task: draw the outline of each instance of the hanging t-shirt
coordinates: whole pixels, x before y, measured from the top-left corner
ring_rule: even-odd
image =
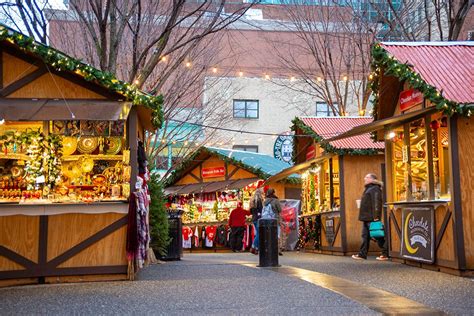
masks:
[[[216,236],[216,240],[217,244],[221,245],[225,245],[227,240],[227,230],[225,226],[226,225],[220,225],[217,229]]]
[[[183,248],[191,248],[191,241],[193,234],[191,227],[185,226],[182,228],[183,242]]]
[[[216,236],[217,227],[215,226],[208,226],[205,228],[206,236],[206,247],[213,247],[213,242]]]
[[[195,247],[199,247],[199,231],[198,226],[195,227],[194,236],[194,245]]]

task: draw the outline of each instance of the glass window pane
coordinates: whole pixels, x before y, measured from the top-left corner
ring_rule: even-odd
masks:
[[[394,190],[393,195],[393,201],[406,201],[407,197],[408,175],[407,169],[408,161],[407,151],[405,150],[404,141],[404,131],[403,126],[401,126],[395,129],[394,129],[389,132],[388,137],[391,142],[392,146],[392,158],[393,180],[393,186]]]
[[[429,195],[428,186],[428,177],[426,143],[425,124],[424,118],[410,123],[410,154],[411,164],[409,168],[409,174],[411,174],[412,186],[412,193],[413,199],[419,201],[428,199]]]
[[[240,110],[245,109],[245,101],[235,100],[234,101],[234,110]]]
[[[433,115],[430,125],[432,132],[433,169],[434,175],[434,187],[435,199],[450,199],[450,194],[449,181],[450,177],[449,170],[449,149],[448,136],[447,117],[442,116],[441,114]]]
[[[256,110],[247,110],[247,118],[258,118],[258,111]]]
[[[256,101],[247,101],[247,109],[256,110],[258,109],[258,102]]]

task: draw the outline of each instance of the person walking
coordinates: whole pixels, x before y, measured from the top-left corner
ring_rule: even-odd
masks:
[[[261,215],[263,207],[263,191],[261,188],[257,188],[255,192],[250,201],[250,209],[252,216],[252,221],[254,226],[255,232],[255,237],[252,244],[251,253],[258,255],[259,241],[258,221],[261,217]]]
[[[229,217],[228,223],[231,229],[230,238],[230,245],[233,252],[238,252],[242,250],[242,243],[245,230],[245,223],[247,215],[251,215],[249,211],[242,208],[242,203],[238,202],[237,208],[232,211]]]
[[[269,205],[270,205],[274,215],[274,218],[277,219],[278,230],[279,248],[280,249],[279,254],[280,256],[283,255],[282,251],[284,247],[284,245],[282,245],[282,241],[280,237],[281,233],[280,222],[281,224],[281,207],[280,202],[278,198],[275,194],[275,190],[271,188],[269,188],[266,193],[266,197],[264,203],[264,208],[265,208]],[[263,214],[263,209],[262,212]]]
[[[362,243],[358,254],[352,256],[353,259],[360,260],[367,259],[370,241],[370,223],[376,221],[380,221],[382,213],[382,182],[378,181],[375,174],[370,173],[364,177],[365,189],[361,198],[359,210],[359,221],[363,221],[362,234]],[[376,258],[377,260],[384,261],[388,260],[388,245],[385,237],[381,237],[376,240],[380,248],[382,248],[382,254]]]

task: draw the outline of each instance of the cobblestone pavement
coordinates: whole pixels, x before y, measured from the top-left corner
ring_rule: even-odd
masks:
[[[365,315],[377,313],[360,303],[324,288],[299,279],[269,270],[251,267],[258,262],[258,257],[247,253],[226,253],[222,254],[185,254],[182,261],[153,265],[141,271],[136,282],[110,282],[52,285],[28,286],[0,289],[0,315],[49,314],[157,314],[227,315],[242,314],[274,315],[343,314]],[[299,253],[286,253],[280,259],[280,264],[324,273],[361,283],[361,292],[367,286],[379,288],[451,314],[474,314],[474,284],[472,280],[429,271],[389,262],[379,262],[374,259],[362,262],[356,262],[347,257],[341,257]]]

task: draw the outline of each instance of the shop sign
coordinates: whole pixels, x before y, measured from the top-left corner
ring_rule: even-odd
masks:
[[[306,160],[308,160],[313,159],[316,155],[316,149],[315,145],[312,145],[308,147],[306,153]]]
[[[415,89],[409,89],[411,90],[406,90],[401,92],[399,98],[400,105],[400,109],[402,112],[407,110],[423,102],[423,94],[419,91]]]
[[[434,254],[434,213],[433,208],[426,207],[422,208],[402,208],[402,230],[401,255],[405,258],[417,261],[432,263],[435,261]]]
[[[334,223],[334,218],[329,218],[331,219],[326,219],[325,224],[325,234],[327,242],[331,245],[333,244],[335,236]]]
[[[292,159],[293,147],[293,136],[291,135],[279,135],[276,140],[274,146],[274,156],[277,160],[278,159],[287,163],[291,163]]]
[[[225,176],[225,167],[213,167],[211,168],[203,168],[202,171],[202,177],[204,178],[208,178],[221,177]]]

